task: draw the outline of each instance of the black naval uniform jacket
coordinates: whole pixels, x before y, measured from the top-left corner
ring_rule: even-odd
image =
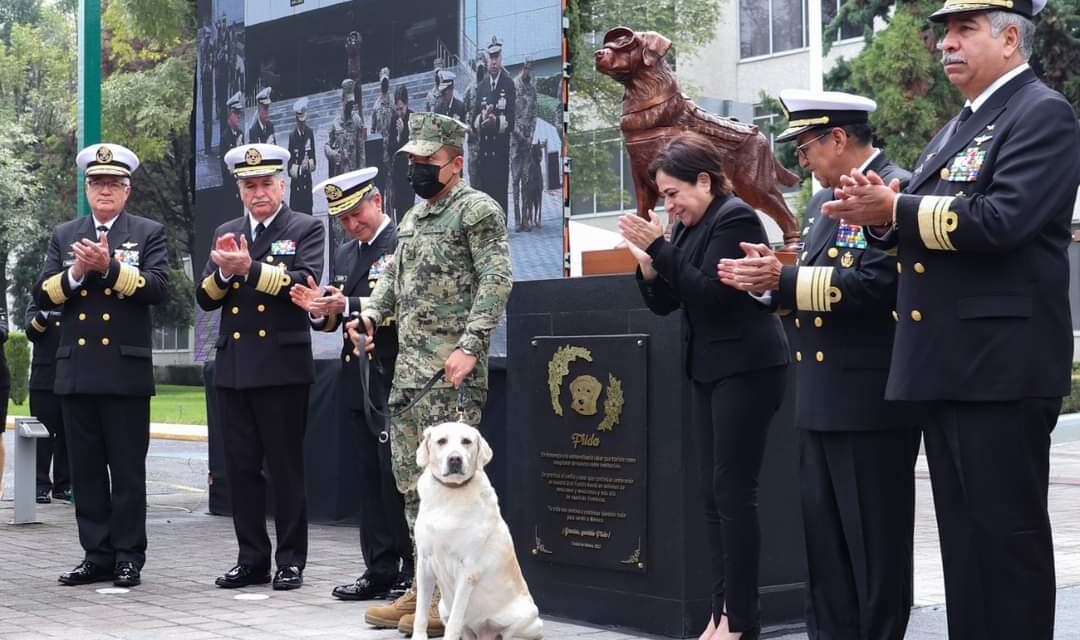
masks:
[[[736,258],[744,255],[739,242],[767,243],[767,236],[754,210],[736,196],[719,196],[714,199],[700,221],[691,228],[676,223],[670,243],[661,236],[646,249],[659,276],[651,282],[643,280],[639,268],[636,275],[645,304],[656,314],[665,315],[683,307],[686,330],[684,336],[687,374],[694,381],[708,383],[736,374],[787,364],[789,360],[787,341],[779,319],[761,312],[759,304],[751,297],[720,282],[716,275],[716,266],[721,258]]]
[[[477,91],[478,106],[476,120],[473,124],[479,133],[479,153],[481,158],[490,159],[504,157],[508,167],[510,137],[515,125],[515,101],[516,91],[513,81],[507,71],[503,68],[494,87],[489,77],[479,84]],[[493,107],[496,118],[495,122],[489,126],[482,126],[483,115],[488,105]]]
[[[289,207],[294,211],[306,213],[312,213],[313,208],[312,187],[312,175],[315,170],[316,156],[313,130],[305,124],[301,127],[294,128],[290,134],[288,142],[290,154],[288,162],[288,170],[291,177],[295,167],[296,176],[290,178],[290,192]],[[305,160],[309,160],[311,165],[311,171],[303,170],[300,166]]]
[[[276,144],[275,128],[272,121],[267,121],[265,127],[257,116],[248,129],[247,140],[248,144],[259,143],[265,143]],[[273,137],[274,141],[270,142]]]
[[[50,240],[45,264],[34,289],[38,307],[43,310],[62,308],[59,344],[56,350],[56,373],[54,391],[56,395],[86,394],[134,396],[154,395],[152,360],[152,327],[150,306],[163,300],[170,280],[164,227],[157,222],[121,211],[108,232],[109,248],[113,255],[107,274],[87,273],[80,288],[71,290],[67,269],[76,261],[70,245],[83,238],[96,241],[98,237],[93,216],[84,216],[57,226]]]
[[[29,341],[34,344],[28,390],[53,392],[56,368],[55,356],[59,345],[62,322],[62,312],[58,310],[48,311],[39,310],[35,301],[31,300],[26,313],[26,334]]]
[[[1069,394],[1073,341],[1068,292],[1070,222],[1080,176],[1080,132],[1072,107],[1061,95],[1045,86],[1029,68],[1003,85],[957,129],[955,118],[938,133],[919,157],[910,182],[895,204],[895,229],[889,238],[899,248],[898,322],[886,398],[902,400],[1003,401],[1058,397]]]
[[[283,385],[309,384],[315,379],[308,314],[291,302],[289,291],[293,284],[306,283],[309,275],[319,282],[322,270],[324,235],[322,223],[310,215],[299,214],[282,205],[272,223],[252,241],[248,215],[221,224],[211,237],[215,240],[225,234],[245,235],[253,263],[246,277],[236,275],[224,281],[217,266],[209,259],[195,297],[202,310],[221,309],[219,336],[216,341],[215,386],[220,388],[243,389]]]
[[[802,429],[826,431],[869,430],[908,427],[912,424],[901,408],[885,401],[884,397],[896,323],[894,319],[897,273],[895,255],[871,244],[860,226],[846,225],[820,214],[821,205],[834,197],[833,189],[822,189],[813,195],[806,212],[805,246],[796,265],[782,267],[779,289],[773,292],[772,306],[782,312],[788,310],[795,312],[794,355],[797,365],[797,426]],[[882,151],[866,166],[888,182],[895,178],[906,184],[911,173],[892,164]]]
[[[364,411],[364,399],[361,393],[361,366],[369,367],[369,396],[374,406],[384,410],[391,386],[398,349],[397,324],[385,324],[377,328],[374,340],[375,346],[371,362],[364,356],[358,358],[353,353],[353,345],[345,329],[347,319],[335,314],[321,322],[312,322],[313,327],[321,331],[332,332],[340,328],[343,338],[341,354],[342,364],[340,393],[346,407],[358,411]],[[335,253],[330,283],[348,297],[350,312],[359,312],[381,274],[392,260],[398,241],[397,228],[392,218],[371,244],[361,250],[357,241],[353,238],[339,246]],[[367,425],[377,431],[380,425]]]

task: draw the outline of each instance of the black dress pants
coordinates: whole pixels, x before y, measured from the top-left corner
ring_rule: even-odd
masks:
[[[362,551],[368,577],[377,584],[390,585],[396,582],[402,560],[406,571],[412,567],[412,546],[404,514],[403,496],[397,489],[392,470],[390,445],[389,441],[379,443],[378,434],[382,427],[369,428],[362,410],[346,409],[357,441],[357,472],[360,489],[360,524],[359,531]],[[377,415],[372,414],[372,421],[380,420]]]
[[[219,418],[222,428],[226,471],[233,511],[233,520],[239,548],[237,562],[261,569],[270,569],[271,545],[266,526],[266,481],[262,474],[264,461],[272,481],[277,548],[274,557],[278,567],[297,566],[301,571],[305,567],[308,542],[303,450],[310,386],[305,384],[262,387],[242,390],[217,388]]]
[[[760,608],[758,590],[760,531],[757,509],[758,479],[763,457],[769,423],[782,402],[786,379],[786,365],[732,375],[712,383],[691,382],[691,431],[698,457],[698,471],[704,502],[707,532],[710,545],[713,619],[718,623],[722,614],[727,614],[730,631],[750,631],[760,626]]]
[[[60,398],[48,390],[29,390],[29,401],[31,414],[47,428],[51,437],[38,439],[36,450],[36,488],[38,492],[48,491],[59,492],[71,490],[71,478]]]
[[[1008,402],[933,402],[920,405],[925,412],[924,438],[934,496],[944,571],[949,639],[954,640],[1053,640],[1056,589],[1053,549],[1047,506],[1050,434],[1056,423],[1062,400],[1034,398]]]
[[[807,630],[810,640],[903,640],[912,604],[913,584],[914,465],[918,452],[920,431],[912,427],[882,430],[852,431],[800,431],[800,480],[802,508],[809,575]]]
[[[80,542],[85,552],[85,559],[101,566],[112,567],[116,562],[131,561],[141,568],[144,563],[147,544],[145,521],[146,515],[145,461],[149,443],[150,397],[72,394],[60,396],[65,426],[73,489],[76,495],[75,511]]]

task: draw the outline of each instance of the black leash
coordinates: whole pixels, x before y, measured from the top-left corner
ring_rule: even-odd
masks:
[[[444,378],[444,371],[440,370],[435,372],[425,383],[418,392],[404,407],[399,410],[392,412],[378,408],[373,402],[370,395],[370,368],[375,367],[381,374],[383,370],[380,363],[368,355],[368,362],[359,362],[361,384],[361,388],[364,398],[364,411],[367,424],[372,424],[372,414],[380,416],[383,420],[383,427],[378,436],[379,443],[386,443],[389,439],[389,419],[402,415],[414,407],[438,382]],[[458,388],[457,407],[460,421],[464,416],[465,410],[465,386],[463,382]],[[360,332],[358,350],[363,354],[367,341],[367,336],[364,332]]]

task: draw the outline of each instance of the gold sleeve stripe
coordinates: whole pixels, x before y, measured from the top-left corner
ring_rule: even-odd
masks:
[[[47,328],[40,323],[36,317],[31,321],[31,325],[36,331],[44,333]]]
[[[206,293],[210,299],[217,301],[223,299],[226,295],[228,290],[219,286],[213,273],[204,278],[202,282],[202,288]]]
[[[800,267],[797,272],[796,291],[796,306],[798,310],[805,311],[826,312],[831,311],[831,307],[840,302],[842,296],[840,288],[830,285],[835,267]]]
[[[62,278],[66,277],[66,272],[62,271],[46,279],[42,284],[42,289],[49,297],[52,303],[57,305],[62,304],[68,299],[64,293],[62,285]]]
[[[920,237],[927,248],[932,250],[955,251],[955,248],[948,235],[958,228],[958,215],[950,209],[954,198],[945,196],[924,196],[920,201],[917,216]]]
[[[114,287],[118,293],[127,296],[132,295],[140,285],[140,280],[144,281],[141,276],[138,268],[127,264],[121,264],[118,277]]]
[[[272,296],[277,296],[283,287],[288,286],[291,282],[291,278],[286,272],[284,267],[276,266],[262,265],[260,272],[259,280],[256,286],[257,290]]]

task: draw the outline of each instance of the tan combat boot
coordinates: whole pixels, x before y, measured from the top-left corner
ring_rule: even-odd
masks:
[[[438,606],[440,599],[440,591],[436,589],[433,596],[431,605],[428,614],[428,626],[427,628],[428,636],[433,638],[442,637],[446,630],[439,614]],[[411,636],[413,632],[413,625],[415,617],[415,612],[406,615],[401,618],[397,626],[398,631]]]
[[[389,629],[397,628],[402,618],[406,615],[410,616],[415,612],[417,595],[415,586],[412,586],[405,594],[389,604],[369,607],[365,613],[365,622],[378,628]]]

